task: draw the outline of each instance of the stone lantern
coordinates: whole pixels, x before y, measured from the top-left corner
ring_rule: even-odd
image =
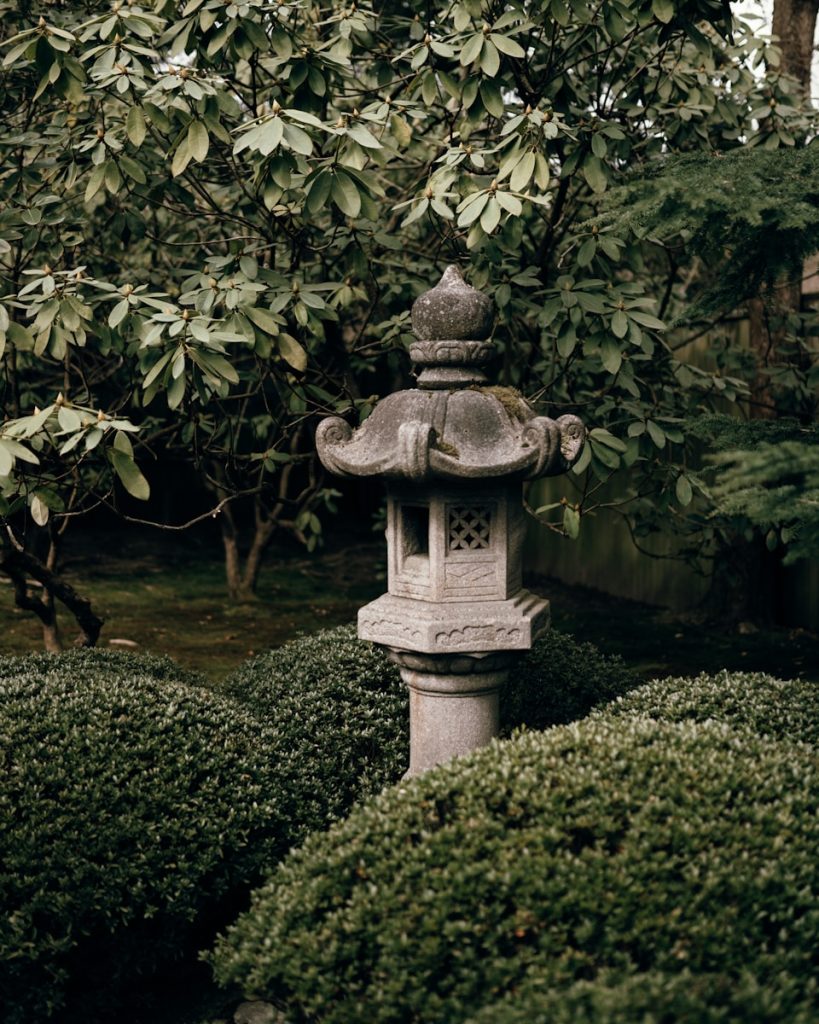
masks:
[[[417,340],[409,350],[418,375],[418,388],[393,393],[378,403],[369,418],[355,431],[340,417],[321,420],[315,437],[319,456],[326,469],[341,476],[384,476],[388,486],[388,592],[358,611],[358,636],[386,647],[410,690],[410,776],[487,743],[498,731],[498,695],[517,654],[528,650],[549,624],[549,602],[521,588],[523,531],[522,481],[566,471],[579,457],[586,436],[582,421],[570,414],[555,420],[537,415],[515,389],[490,386],[481,367],[491,360],[494,305],[489,298],[466,284],[456,266],[448,267],[438,285],[418,298],[412,307],[412,327]]]

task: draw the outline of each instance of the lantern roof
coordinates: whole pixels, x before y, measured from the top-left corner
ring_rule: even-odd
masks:
[[[536,414],[516,389],[490,385],[482,368],[494,354],[490,339],[495,317],[493,300],[465,283],[457,266],[448,267],[437,285],[414,301],[411,317],[416,340],[410,346],[410,356],[418,371],[418,387],[393,393],[379,402],[367,420],[355,431],[340,417],[325,418],[318,425],[316,441],[319,457],[327,469],[341,476],[382,476],[420,481],[433,478],[448,480],[514,477],[525,479],[565,472],[579,456],[585,439],[585,429],[578,417],[567,415],[555,420]]]

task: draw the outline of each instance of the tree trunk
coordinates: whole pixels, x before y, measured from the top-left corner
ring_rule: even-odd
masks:
[[[769,378],[765,371],[777,361],[777,354],[787,334],[785,319],[789,313],[801,311],[801,272],[797,281],[782,281],[759,297],[749,302],[750,346],[756,357],[757,373],[751,389],[751,417],[756,418],[775,418],[776,411]],[[774,0],[772,32],[778,39],[781,53],[779,70],[798,81],[802,101],[810,101],[813,47],[819,0]]]
[[[294,431],[288,446],[295,460],[284,464],[278,474],[277,482],[269,506],[264,502],[261,492],[253,495],[253,531],[243,565],[239,523],[230,500],[231,490],[223,465],[212,464],[208,485],[217,495],[222,505],[220,516],[220,527],[224,552],[227,589],[231,600],[246,601],[254,600],[264,554],[274,534],[282,527],[304,544],[305,536],[299,524],[299,513],[312,510],[318,501],[321,493],[321,477],[317,475],[315,454],[305,451],[306,444],[313,441],[302,424]],[[293,475],[300,465],[302,470]]]
[[[50,653],[59,653],[63,650],[63,646],[60,634],[56,605],[53,591],[44,584],[42,601],[44,606],[50,613],[50,620],[42,620],[43,641],[45,650]],[[58,541],[54,532],[50,530],[48,552],[45,563],[47,570],[53,575],[56,571],[58,552]]]
[[[233,600],[239,599],[239,592],[241,588],[241,563],[237,531],[232,509],[229,504],[222,508],[219,519],[224,553],[226,582],[229,596]]]
[[[819,0],[775,0],[773,11],[772,33],[778,37],[781,54],[780,69],[798,80],[806,98],[810,96],[811,70],[815,30]]]
[[[226,580],[229,597],[235,601],[249,601],[254,600],[264,553],[276,529],[275,521],[265,518],[257,506],[255,510],[254,530],[249,549],[243,564],[239,543],[239,535],[232,510],[229,505],[223,508],[220,519],[220,523],[224,553]]]
[[[250,548],[245,561],[244,571],[242,577],[242,591],[245,596],[244,599],[249,599],[255,596],[258,582],[258,578],[264,554],[277,527],[276,520],[266,518],[257,506],[254,524],[254,532]]]
[[[0,538],[0,571],[11,579],[15,594],[15,602],[21,609],[32,612],[37,615],[44,627],[49,627],[49,636],[53,637],[56,626],[55,599],[60,601],[73,615],[81,631],[74,645],[91,647],[95,646],[104,621],[94,613],[90,601],[81,597],[73,587],[65,581],[44,562],[26,550],[14,535],[10,527],[6,525]],[[28,576],[40,583],[43,595],[51,595],[51,609],[47,600],[30,593]]]

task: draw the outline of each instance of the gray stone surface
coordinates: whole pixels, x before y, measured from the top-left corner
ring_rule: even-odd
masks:
[[[358,614],[358,634],[362,639],[406,651],[446,655],[501,651],[524,651],[530,649],[534,641],[550,624],[549,601],[521,589],[512,599],[505,601],[439,603],[385,594],[362,608]]]
[[[233,1020],[235,1024],[284,1024],[286,1018],[272,1005],[262,1001],[255,1000],[241,1003],[234,1012]]]
[[[409,486],[391,488],[388,495],[388,590],[393,595],[437,602],[506,601],[521,589],[521,554],[525,530],[519,485],[484,481],[476,484],[435,488],[424,494]]]
[[[467,340],[482,341],[490,337],[496,316],[494,302],[487,296],[468,285],[464,280],[458,267],[450,264],[437,285],[420,296],[413,305],[411,315],[413,332],[419,340]]]
[[[488,743],[499,733],[499,692],[508,677],[508,670],[469,675],[455,675],[439,672],[425,672],[402,668],[401,675],[409,690],[410,702],[410,765],[405,777],[412,777],[454,757],[466,754]]]
[[[580,419],[569,414],[556,420],[536,415],[517,391],[508,388],[470,387],[453,390],[410,390],[394,393],[380,401],[364,424],[355,431],[340,417],[328,417],[319,423],[316,435],[317,452],[324,466],[339,476],[377,476],[418,481],[513,477],[521,480],[563,473],[580,457],[586,432]]]

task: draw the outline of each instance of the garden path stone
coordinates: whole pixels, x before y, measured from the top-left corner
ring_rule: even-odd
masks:
[[[261,1001],[248,1001],[240,1004],[235,1011],[233,1019],[234,1024],[287,1024],[284,1016],[271,1004]]]

